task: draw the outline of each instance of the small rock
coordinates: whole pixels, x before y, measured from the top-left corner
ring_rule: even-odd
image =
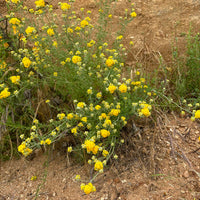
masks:
[[[188,178],[189,176],[189,172],[187,171],[186,170],[183,174],[184,179],[185,178]]]
[[[127,182],[127,180],[123,180],[120,182],[125,183]]]
[[[63,178],[62,182],[66,182],[66,178]]]
[[[55,197],[57,195],[56,192],[53,192],[53,197]]]

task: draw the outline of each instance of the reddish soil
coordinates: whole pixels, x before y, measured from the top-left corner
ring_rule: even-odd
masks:
[[[84,181],[89,177],[90,171],[86,165],[75,164],[73,160],[68,158],[66,153],[64,154],[60,151],[55,151],[53,157],[50,162],[48,167],[45,167],[44,163],[48,158],[39,151],[33,160],[29,161],[25,159],[13,160],[2,163],[1,172],[0,199],[21,199],[35,199],[35,195],[37,188],[41,186],[39,193],[38,199],[73,200],[101,200],[105,199],[112,200],[145,200],[149,199],[156,200],[165,200],[169,199],[178,200],[188,199],[186,200],[200,199],[200,154],[199,150],[200,146],[198,139],[200,127],[199,123],[192,122],[188,119],[178,118],[172,116],[167,118],[162,122],[158,119],[158,126],[150,128],[150,126],[141,127],[139,132],[133,137],[137,138],[140,134],[140,146],[137,142],[137,147],[133,148],[130,144],[126,145],[126,141],[123,147],[118,153],[120,155],[118,160],[111,160],[108,168],[106,168],[104,173],[98,177],[94,182],[97,192],[86,195],[80,190],[80,184],[74,180],[76,174],[80,174]],[[31,181],[31,176],[37,176],[37,180]],[[43,182],[45,173],[47,174],[46,181]]]
[[[200,200],[200,145],[198,138],[200,135],[200,124],[197,122],[191,122],[189,118],[180,118],[173,115],[167,116],[161,113],[162,121],[158,120],[157,126],[143,125],[134,137],[138,138],[138,142],[133,143],[138,146],[130,145],[130,141],[126,141],[123,148],[119,150],[119,160],[111,160],[109,166],[102,175],[97,178],[94,183],[98,191],[86,196],[80,189],[80,184],[73,180],[76,174],[80,174],[83,179],[87,179],[90,172],[87,165],[75,164],[73,159],[69,158],[60,150],[56,150],[47,168],[44,163],[48,158],[39,151],[32,160],[27,160],[23,158],[19,160],[12,160],[1,163],[0,196],[0,200],[26,200],[35,199],[35,195],[38,187],[40,187],[38,199],[73,200],[163,200]],[[144,1],[138,0],[134,0],[135,8],[138,15],[129,25],[126,32],[127,44],[130,40],[134,41],[134,47],[128,55],[127,65],[133,67],[136,63],[148,72],[153,72],[154,69],[158,69],[160,56],[163,56],[163,61],[166,66],[170,66],[171,62],[172,48],[172,44],[177,36],[180,53],[184,53],[186,40],[186,36],[191,26],[194,33],[198,33],[200,26],[200,0],[148,0]],[[93,12],[94,18],[98,9],[93,0],[85,1],[81,0],[76,2],[77,7],[84,7]],[[127,4],[127,0],[119,0],[113,16],[120,16]],[[0,0],[0,13],[5,15],[6,11],[4,1]],[[26,1],[27,5],[33,5],[34,0]],[[50,3],[56,6],[59,1],[55,0]],[[30,180],[32,176],[37,176],[37,180],[33,181]],[[46,180],[43,182],[45,174],[47,175]]]

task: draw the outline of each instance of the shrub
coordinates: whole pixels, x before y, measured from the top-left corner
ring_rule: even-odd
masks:
[[[68,152],[75,152],[95,170],[94,176],[81,185],[81,189],[87,194],[96,191],[93,181],[98,174],[103,172],[108,160],[112,157],[118,159],[114,148],[124,142],[120,135],[120,131],[126,124],[128,119],[133,116],[140,118],[148,118],[151,114],[153,98],[157,94],[146,83],[146,79],[141,76],[139,71],[134,72],[132,78],[122,78],[126,50],[122,44],[125,27],[136,15],[133,6],[125,10],[123,17],[119,17],[121,24],[113,40],[109,38],[112,15],[113,10],[110,8],[116,3],[110,0],[100,1],[99,5],[104,5],[99,8],[99,19],[93,22],[90,16],[91,12],[80,8],[81,18],[78,17],[77,12],[73,11],[73,0],[66,3],[59,3],[59,8],[62,13],[58,16],[51,5],[45,4],[44,0],[35,1],[36,9],[26,7],[18,0],[9,0],[8,5],[15,13],[10,11],[6,18],[9,23],[9,47],[5,47],[6,40],[2,32],[1,41],[2,57],[0,71],[1,78],[0,91],[0,108],[4,119],[1,126],[6,124],[9,134],[16,133],[16,139],[21,142],[17,150],[25,156],[30,155],[35,149],[46,147],[69,135],[74,138],[74,144],[67,147]],[[200,116],[197,111],[195,117]],[[81,179],[78,174],[76,180]]]

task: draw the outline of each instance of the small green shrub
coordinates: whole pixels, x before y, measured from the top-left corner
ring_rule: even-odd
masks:
[[[199,34],[194,35],[194,37],[190,32],[187,37],[187,49],[186,56],[183,60],[178,54],[178,47],[176,47],[173,56],[174,54],[174,67],[172,73],[170,73],[169,77],[171,76],[170,80],[173,85],[174,89],[174,94],[183,98],[188,99],[199,99],[200,97],[199,95],[200,91],[200,41]]]

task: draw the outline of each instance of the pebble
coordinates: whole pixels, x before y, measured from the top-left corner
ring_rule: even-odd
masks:
[[[183,174],[184,179],[185,178],[188,178],[189,176],[189,172],[187,171],[186,170]]]
[[[63,178],[62,182],[66,182],[66,178]]]
[[[56,192],[53,192],[53,197],[55,197],[57,195]]]

